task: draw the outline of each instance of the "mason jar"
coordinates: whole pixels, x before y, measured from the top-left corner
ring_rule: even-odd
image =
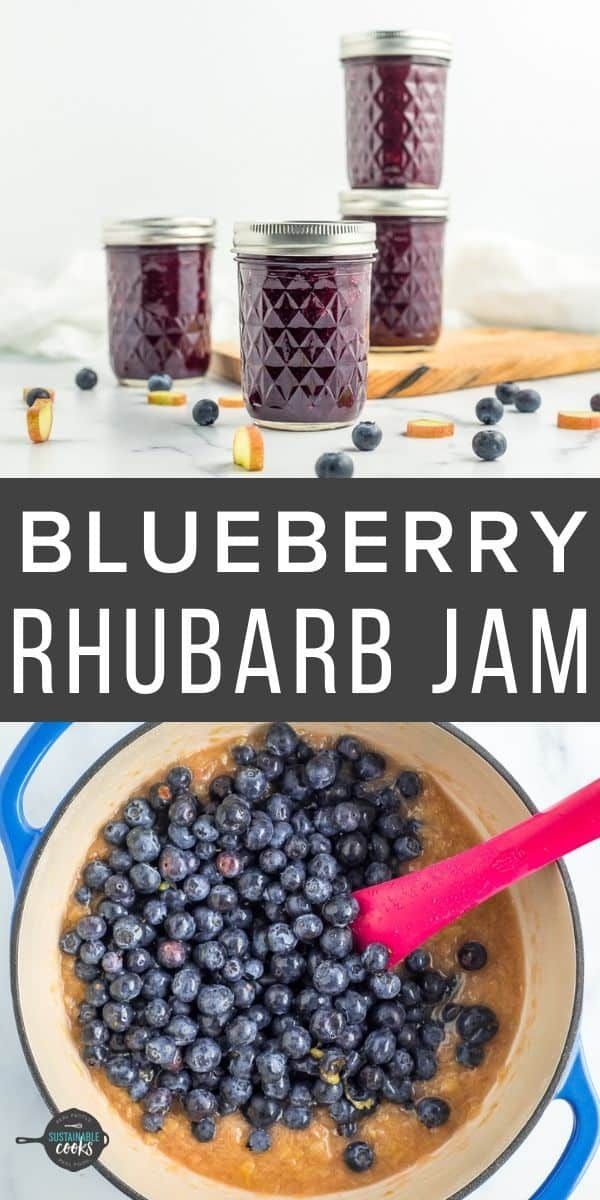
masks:
[[[364,406],[366,392],[371,274],[375,251],[375,225],[362,221],[293,221],[269,223],[237,223],[234,232],[234,249],[238,265],[242,387],[247,410],[257,424],[288,430],[329,429],[354,423]]]
[[[111,365],[120,383],[143,386],[151,374],[167,372],[174,381],[189,383],[202,378],[208,370],[211,351],[210,323],[211,317],[210,287],[212,258],[216,229],[215,219],[160,217],[111,222],[104,226],[104,242],[107,257],[109,345]]]
[[[347,158],[348,180],[352,188],[439,187],[442,178],[446,85],[452,45],[445,35],[418,31],[402,30],[343,35],[341,42],[341,55],[345,78]]]
[[[373,269],[370,314],[370,340],[373,349],[407,348],[433,345],[439,338],[442,322],[444,237],[448,213],[448,196],[440,191],[425,189],[365,189],[343,192],[340,197],[341,214],[348,219],[363,219],[374,223],[376,228],[377,255]]]

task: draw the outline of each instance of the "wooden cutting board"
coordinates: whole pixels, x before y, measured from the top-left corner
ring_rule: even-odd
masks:
[[[600,370],[600,336],[539,330],[476,327],[445,332],[435,347],[422,350],[372,352],[369,357],[368,397],[372,399],[428,395],[493,384],[505,381],[523,381]],[[211,366],[212,373],[240,384],[239,346],[232,342],[214,345]]]

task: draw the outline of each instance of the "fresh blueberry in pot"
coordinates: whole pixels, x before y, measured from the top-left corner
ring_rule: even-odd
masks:
[[[406,770],[401,772],[396,781],[396,786],[404,799],[409,800],[416,799],[420,794],[422,790],[422,782],[420,777],[415,771]]]
[[[192,411],[193,420],[200,426],[209,426],[215,423],[219,415],[219,406],[214,400],[208,399],[201,399],[194,404]]]
[[[469,971],[477,971],[483,969],[487,963],[488,959],[487,949],[480,942],[474,941],[467,941],[459,948],[457,957],[460,964],[463,969]]]
[[[356,1141],[349,1144],[345,1149],[343,1155],[344,1162],[348,1168],[354,1172],[361,1173],[368,1170],[372,1167],[375,1160],[375,1154],[373,1149],[368,1143],[361,1141]]]
[[[307,779],[311,787],[315,789],[324,789],[334,782],[337,772],[337,760],[334,753],[323,749],[313,756],[306,765],[305,770]]]
[[[107,1028],[114,1032],[120,1033],[125,1031],[131,1023],[133,1018],[133,1011],[130,1005],[126,1003],[114,1001],[108,1001],[104,1006],[102,1010],[102,1018]]]
[[[382,431],[379,425],[373,421],[363,421],[356,425],[352,431],[352,441],[357,449],[363,451],[372,451],[379,445],[382,439]]]
[[[354,471],[354,464],[351,456],[343,452],[324,452],[317,460],[315,464],[315,473],[318,478],[348,478],[352,476]]]
[[[464,1007],[459,1016],[456,1023],[457,1032],[464,1042],[476,1046],[483,1045],[495,1037],[499,1028],[499,1022],[494,1012],[487,1006],[475,1005],[468,1007]]]
[[[517,394],[514,402],[518,411],[525,413],[532,413],[536,411],[540,408],[542,402],[540,394],[533,389],[520,389]]]
[[[590,407],[592,411],[596,412],[600,412],[600,394],[596,394],[591,397],[590,402]]]
[[[477,418],[485,425],[495,425],[504,417],[504,407],[500,400],[495,397],[485,397],[478,401],[475,409]]]
[[[216,1132],[216,1125],[215,1121],[212,1117],[208,1116],[202,1118],[198,1121],[192,1122],[191,1128],[193,1136],[200,1142],[204,1143],[213,1140]]]
[[[173,381],[170,375],[166,373],[156,374],[149,376],[147,383],[147,388],[149,392],[171,391]]]
[[[470,1069],[474,1069],[478,1067],[483,1063],[485,1055],[484,1047],[481,1045],[465,1043],[458,1043],[456,1050],[456,1061],[461,1065]]]
[[[383,943],[370,943],[363,952],[361,958],[362,964],[369,973],[379,973],[386,969],[390,956],[390,951]]]
[[[151,828],[155,820],[155,815],[147,800],[143,798],[132,798],[127,804],[124,809],[123,815],[125,820],[130,827],[138,827]]]
[[[506,452],[507,446],[507,440],[501,432],[491,429],[485,429],[475,434],[472,443],[472,447],[475,454],[481,459],[487,461],[493,461],[500,457]]]
[[[255,1093],[252,1098],[246,1110],[246,1116],[250,1123],[258,1129],[263,1129],[275,1123],[280,1119],[282,1110],[281,1104],[275,1100]]]
[[[77,935],[84,941],[97,941],[101,939],[105,936],[107,929],[107,924],[103,917],[95,915],[82,917],[77,923],[76,928]]]
[[[62,951],[70,955],[75,955],[77,954],[82,943],[82,940],[76,930],[68,930],[61,937],[59,944]]]
[[[417,1103],[416,1108],[416,1114],[421,1123],[430,1129],[438,1128],[445,1124],[448,1120],[450,1115],[450,1108],[446,1101],[440,1098],[426,1097]]]
[[[253,1130],[250,1134],[246,1143],[248,1149],[256,1153],[261,1153],[269,1150],[271,1146],[271,1139],[267,1129],[261,1127]]]
[[[111,874],[111,870],[107,863],[100,859],[94,859],[88,863],[84,869],[83,875],[85,884],[93,890],[101,890]]]

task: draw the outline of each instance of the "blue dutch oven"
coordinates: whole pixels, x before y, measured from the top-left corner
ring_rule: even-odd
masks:
[[[161,1200],[177,1191],[178,1200],[248,1200],[249,1191],[214,1183],[165,1156],[158,1141],[149,1147],[113,1106],[82,1061],[67,1024],[57,943],[64,913],[82,860],[98,831],[134,790],[167,765],[207,747],[223,736],[245,736],[253,726],[166,723],[139,726],[92,765],[57,806],[45,829],[33,829],[24,816],[23,801],[25,786],[67,724],[34,724],[14,751],[0,775],[0,832],[16,892],[11,947],[12,992],[18,1031],[31,1072],[48,1106],[55,1112],[74,1106],[93,1113],[111,1139],[96,1168],[127,1195],[145,1200]],[[523,1015],[506,1067],[481,1111],[455,1132],[440,1151],[419,1161],[412,1170],[356,1190],[356,1200],[383,1200],[396,1192],[405,1200],[458,1200],[474,1192],[523,1142],[553,1098],[565,1099],[572,1111],[573,1127],[566,1149],[532,1200],[568,1200],[593,1156],[599,1139],[600,1113],[578,1040],[582,997],[583,953],[579,920],[571,883],[562,863],[523,882],[513,890],[526,948],[526,976]],[[303,723],[305,731],[351,731],[382,750],[433,774],[448,793],[468,811],[484,835],[494,835],[536,809],[508,773],[481,748],[451,726],[425,723],[339,723],[335,725]]]

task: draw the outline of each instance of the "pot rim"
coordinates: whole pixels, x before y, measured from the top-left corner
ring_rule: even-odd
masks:
[[[124,748],[162,722],[144,722],[123,736],[93,762],[80,776],[57,806],[45,827],[26,866],[15,900],[10,938],[10,960],[11,994],[16,1026],[25,1058],[34,1082],[51,1113],[55,1114],[59,1111],[44,1082],[31,1049],[21,1010],[18,984],[17,957],[21,918],[25,900],[38,860],[64,813],[90,779]],[[584,980],[584,951],[581,921],[573,884],[563,859],[555,863],[560,872],[572,919],[575,950],[575,990],[571,1020],[561,1055],[554,1075],[533,1113],[514,1139],[495,1160],[464,1187],[453,1193],[447,1200],[464,1200],[500,1170],[529,1136],[555,1095],[568,1067],[576,1046],[582,1011]],[[482,758],[506,781],[532,815],[540,811],[515,778],[490,752],[452,723],[439,721],[430,723],[443,729]],[[116,1188],[133,1200],[147,1200],[142,1194],[129,1186],[98,1160],[92,1166]]]

